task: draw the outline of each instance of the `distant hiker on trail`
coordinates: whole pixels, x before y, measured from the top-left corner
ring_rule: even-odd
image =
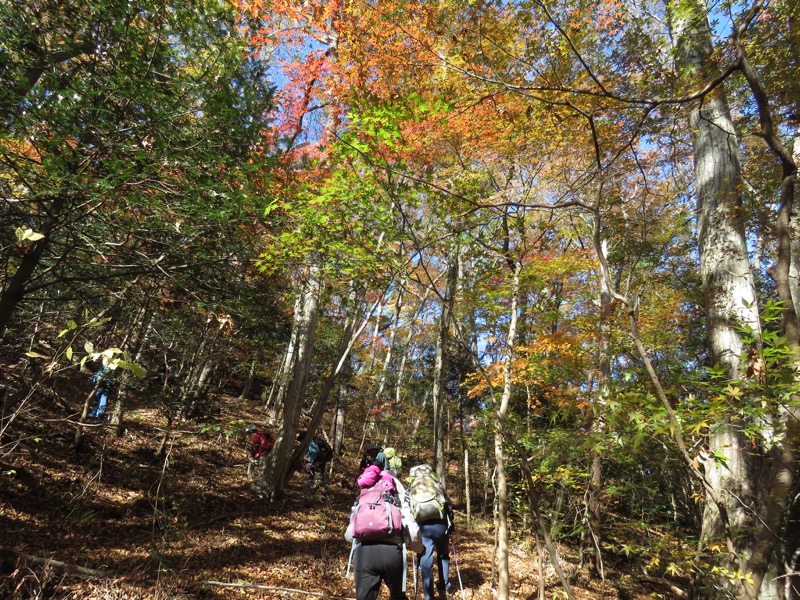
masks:
[[[406,589],[406,539],[418,549],[419,543],[419,529],[410,511],[410,506],[406,492],[400,481],[387,471],[382,471],[377,465],[369,465],[358,479],[359,497],[352,510],[349,524],[345,533],[345,539],[352,542],[351,558],[354,566],[356,600],[374,600],[378,597],[382,581],[388,586],[390,594],[389,600],[407,600]],[[348,575],[351,566],[348,562]]]
[[[307,485],[307,490],[310,491],[319,488],[324,490],[326,486],[326,465],[332,458],[333,452],[330,446],[324,439],[316,434],[311,440],[308,447],[305,460],[305,469],[309,474],[309,481]],[[305,437],[306,433],[301,431],[296,438],[300,441]]]
[[[372,465],[376,465],[382,470],[389,470],[389,464],[382,448],[375,444],[369,444],[365,450],[365,454],[360,463],[360,470],[363,471],[368,467]]]
[[[398,456],[396,450],[390,447],[384,449],[383,452],[387,460],[388,465],[388,469],[395,477],[400,478],[401,476],[402,463],[402,459]]]
[[[247,447],[250,457],[250,461],[248,467],[248,477],[252,478],[259,474],[263,469],[265,465],[265,457],[272,449],[275,443],[275,438],[268,430],[259,429],[255,424],[250,424],[245,428],[244,432],[247,437]]]
[[[444,599],[451,588],[449,577],[449,567],[450,559],[449,550],[451,534],[454,528],[453,507],[442,484],[437,479],[431,466],[427,464],[412,467],[409,472],[408,491],[412,513],[419,526],[424,550],[419,557],[419,567],[421,575],[424,600],[435,600],[434,591],[433,564],[435,550],[438,575],[436,589],[440,598]]]
[[[108,399],[110,395],[116,387],[117,383],[112,369],[105,365],[88,379],[97,386],[94,393],[95,399],[95,405],[87,415],[92,418],[101,418],[105,413]]]

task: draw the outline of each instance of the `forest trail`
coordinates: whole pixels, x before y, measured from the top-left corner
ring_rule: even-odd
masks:
[[[353,578],[344,578],[351,546],[342,538],[355,492],[359,448],[349,448],[345,456],[334,459],[334,472],[326,494],[306,495],[304,474],[293,477],[284,500],[270,505],[252,494],[246,473],[247,457],[242,440],[227,437],[223,431],[234,421],[261,422],[257,403],[229,399],[217,425],[182,424],[169,444],[163,460],[153,458],[162,434],[163,420],[153,411],[132,411],[124,436],[118,441],[110,430],[97,429],[86,436],[85,448],[76,454],[70,447],[74,432],[65,421],[39,414],[36,420],[19,420],[16,426],[28,432],[13,451],[0,458],[0,530],[2,534],[0,598],[109,599],[253,599],[354,598]],[[492,531],[488,520],[477,517],[468,529],[463,512],[457,511],[456,554],[451,578],[458,592],[452,598],[462,598],[459,575],[465,600],[491,600]],[[511,560],[512,598],[538,598],[537,555],[529,538],[513,544]],[[574,595],[579,599],[619,597],[615,588],[601,589],[599,581],[573,577]],[[561,587],[549,566],[544,575],[549,598]],[[409,567],[408,596],[413,599],[413,573]],[[563,558],[568,569],[573,558],[565,548]],[[389,597],[384,586],[381,597]]]

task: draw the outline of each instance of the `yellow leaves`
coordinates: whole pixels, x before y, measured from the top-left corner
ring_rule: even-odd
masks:
[[[502,363],[494,363],[488,366],[483,370],[486,374],[478,372],[469,374],[465,379],[465,386],[467,386],[467,396],[470,398],[479,398],[485,394],[489,387],[498,387],[502,385]]]
[[[42,234],[35,232],[31,228],[23,229],[22,227],[18,227],[15,232],[18,242],[29,241],[34,242],[43,239],[45,236]]]
[[[730,384],[729,384],[724,393],[727,396],[732,400],[735,401],[741,400],[744,395],[743,391],[740,387]]]

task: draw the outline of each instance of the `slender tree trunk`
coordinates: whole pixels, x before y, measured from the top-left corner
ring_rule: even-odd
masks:
[[[290,338],[280,367],[275,379],[276,385],[273,386],[274,396],[271,390],[270,398],[273,402],[273,410],[272,423],[278,423],[281,417],[288,387],[296,358],[296,349],[300,333],[300,327],[303,321],[297,317],[302,314],[304,294],[298,292],[294,306],[294,317]]]
[[[334,456],[339,456],[342,452],[343,448],[346,412],[344,404],[341,398],[341,390],[340,390],[333,421],[331,438],[333,441],[332,447]]]
[[[755,527],[752,549],[745,568],[753,575],[744,585],[744,593],[740,597],[778,598],[783,586],[778,584],[781,578],[797,581],[797,575],[785,567],[786,559],[796,551],[791,536],[793,528],[787,518],[797,479],[797,441],[800,437],[800,411],[797,407],[800,396],[794,393],[789,403],[783,403],[774,418],[778,436],[777,443],[761,449],[763,460],[757,471],[757,507],[760,526]],[[776,221],[777,254],[772,273],[781,303],[782,333],[792,354],[792,365],[795,384],[800,382],[800,326],[796,301],[796,279],[792,281],[792,266],[797,264],[798,256],[791,253],[797,250],[797,240],[791,240],[798,230],[795,200],[797,173],[797,161],[793,153],[784,146],[778,133],[767,93],[749,59],[741,37],[747,22],[745,18],[741,27],[733,31],[741,70],[753,95],[758,112],[761,136],[781,167],[780,203]],[[755,19],[759,5],[755,5],[746,17]]]
[[[488,512],[489,503],[489,492],[491,488],[490,483],[490,473],[492,472],[491,463],[491,450],[488,444],[484,448],[485,453],[483,459],[483,471],[484,475],[483,480],[483,489],[482,516],[486,516]]]
[[[470,474],[469,451],[468,447],[465,445],[463,449],[464,465],[464,503],[467,525],[468,529],[471,525],[471,479]]]
[[[109,425],[113,428],[116,437],[121,437],[124,429],[123,424],[123,419],[129,396],[131,391],[129,383],[132,375],[128,369],[121,374],[114,405],[109,420]],[[139,363],[146,348],[152,328],[153,312],[149,310],[149,301],[146,301],[135,326],[132,329],[138,332],[135,344],[136,351],[132,357],[133,363]]]
[[[504,431],[506,427],[506,419],[512,392],[512,367],[518,315],[520,284],[521,262],[515,262],[513,266],[514,270],[512,275],[510,317],[506,342],[503,375],[504,386],[502,395],[496,408],[497,426],[494,442],[494,453],[497,478],[497,600],[508,600],[510,587],[509,572],[509,546],[510,540],[508,522],[508,486],[503,447]]]
[[[246,399],[249,395],[254,381],[257,362],[254,358],[251,362],[249,370],[247,379],[240,394],[239,399]]]
[[[396,336],[400,323],[400,318],[403,305],[403,295],[402,288],[396,293],[392,319],[391,329],[387,345],[385,358],[380,373],[378,386],[375,395],[376,399],[380,402],[383,397],[392,360]]]
[[[436,343],[436,349],[433,378],[432,396],[434,419],[434,444],[433,453],[437,477],[446,487],[447,473],[447,463],[445,449],[446,430],[445,415],[445,380],[450,323],[454,302],[454,298],[458,283],[458,248],[457,243],[452,250],[448,259],[446,289],[441,302],[441,309],[438,333]]]
[[[596,400],[593,404],[592,432],[596,435],[601,435],[605,427],[604,407],[608,391],[607,386],[611,375],[609,315],[611,309],[612,293],[609,280],[600,271],[598,284],[600,301],[599,312],[598,343],[598,354],[597,358],[598,370],[597,380],[594,384]],[[602,517],[602,507],[599,498],[603,483],[602,470],[602,456],[593,452],[591,465],[589,486],[585,495],[585,503],[586,535],[582,542],[582,551],[587,551],[590,539],[595,572],[605,580],[601,550],[600,529]],[[604,260],[607,256],[607,243],[601,239],[601,218],[599,202],[602,196],[599,191],[594,221],[594,242],[596,250],[602,253]]]

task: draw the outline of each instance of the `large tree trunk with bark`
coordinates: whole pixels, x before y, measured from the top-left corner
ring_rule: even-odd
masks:
[[[296,355],[292,361],[293,366],[284,401],[283,418],[280,422],[273,451],[267,456],[267,465],[260,480],[256,482],[256,488],[270,501],[279,500],[283,495],[283,490],[292,461],[292,457],[300,418],[310,374],[311,361],[317,321],[322,281],[321,269],[313,263],[309,268],[303,283],[301,309],[295,316],[295,324],[297,333],[295,348]]]
[[[723,367],[729,379],[734,380],[742,376],[741,358],[745,351],[742,328],[751,328],[758,338],[759,327],[758,312],[752,274],[748,258],[741,206],[741,177],[736,136],[723,86],[719,85],[691,107],[689,116],[693,141],[698,209],[698,237],[701,275],[704,289],[709,343],[712,360]],[[754,484],[758,460],[749,451],[739,424],[727,420],[712,426],[708,441],[710,454],[725,457],[724,461],[706,461],[705,476],[718,502],[708,501],[704,512],[701,536],[702,544],[724,539],[730,551],[723,559],[722,567],[732,574],[742,569],[752,553],[754,524],[749,508],[758,500]],[[691,83],[705,82],[716,75],[712,59],[713,47],[705,0],[676,0],[668,4],[669,24],[675,46],[679,73]],[[745,589],[740,577],[705,577],[704,596],[712,598],[731,596],[740,598]]]

